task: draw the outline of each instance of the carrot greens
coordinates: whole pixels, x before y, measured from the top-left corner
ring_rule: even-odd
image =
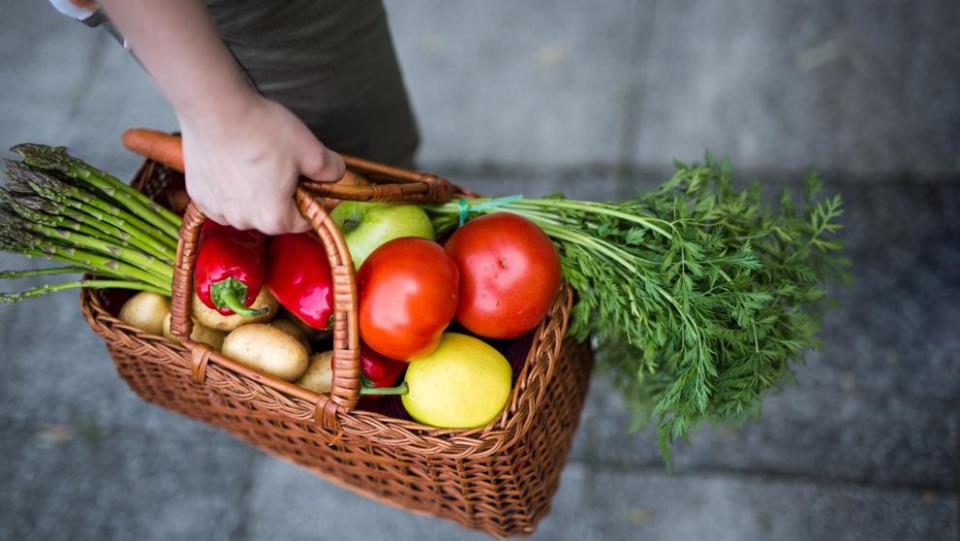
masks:
[[[570,331],[577,340],[595,339],[601,366],[612,374],[638,427],[655,421],[662,454],[669,460],[670,446],[704,421],[735,422],[759,414],[763,392],[783,381],[809,348],[818,346],[817,335],[829,283],[844,279],[847,261],[837,253],[843,248],[837,236],[842,209],[840,196],[817,198],[821,183],[815,175],[808,178],[804,195],[798,200],[786,191],[777,204],[765,204],[758,187],[735,190],[729,162],[707,157],[704,164],[676,164],[676,174],[656,190],[623,202],[607,203],[569,200],[560,196],[537,199],[503,198],[492,205],[489,197],[468,201],[468,213],[512,212],[536,222],[558,245],[565,280],[577,291]],[[456,227],[463,204],[454,202],[428,208],[438,233]]]

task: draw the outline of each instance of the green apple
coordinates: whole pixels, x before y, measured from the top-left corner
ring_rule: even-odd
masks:
[[[381,245],[393,239],[404,237],[418,237],[434,241],[434,232],[432,224],[426,213],[417,205],[397,203],[362,202],[343,201],[331,212],[331,217],[342,232],[353,261],[354,266],[357,270],[368,256]]]

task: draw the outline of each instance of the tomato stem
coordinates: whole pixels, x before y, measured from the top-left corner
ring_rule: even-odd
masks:
[[[408,394],[409,390],[408,383],[404,381],[399,386],[379,388],[362,386],[360,389],[360,395],[403,395]]]

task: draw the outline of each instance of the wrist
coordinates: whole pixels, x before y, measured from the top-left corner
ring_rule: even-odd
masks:
[[[256,109],[262,97],[244,82],[226,90],[215,92],[205,92],[201,95],[194,96],[185,102],[174,104],[174,109],[181,129],[209,133],[221,133],[231,131],[233,124],[249,117],[250,113]]]

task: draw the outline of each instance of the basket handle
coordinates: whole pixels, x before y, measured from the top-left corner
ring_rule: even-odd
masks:
[[[447,180],[432,174],[399,168],[341,153],[347,168],[344,175],[338,182],[319,182],[303,177],[300,185],[316,196],[340,200],[365,201],[399,201],[419,203],[439,204],[446,203],[459,189]]]
[[[432,174],[408,170],[348,155],[341,154],[348,168],[342,178],[335,182],[319,182],[301,176],[300,185],[320,197],[342,200],[367,201],[400,201],[420,203],[446,203],[454,194],[464,192],[444,179]],[[183,153],[176,153],[175,157],[158,153],[152,148],[145,148],[136,142],[138,134],[149,134],[150,138],[164,138],[177,149],[181,148],[180,134],[170,134],[145,128],[135,128],[124,132],[123,143],[127,148],[152,160],[156,160],[177,171],[184,173]]]
[[[320,205],[305,188],[299,186],[294,197],[299,211],[311,225],[323,244],[330,262],[334,286],[333,380],[330,394],[318,394],[293,384],[254,371],[232,360],[204,344],[193,341],[190,337],[193,329],[192,308],[194,285],[194,268],[202,222],[207,218],[193,202],[188,205],[182,221],[172,284],[171,331],[191,353],[193,368],[193,378],[196,383],[204,383],[207,362],[212,361],[246,377],[288,394],[315,403],[315,420],[325,429],[341,430],[337,415],[351,411],[358,403],[360,386],[359,347],[359,335],[357,313],[358,299],[355,277],[349,252],[339,230]]]

